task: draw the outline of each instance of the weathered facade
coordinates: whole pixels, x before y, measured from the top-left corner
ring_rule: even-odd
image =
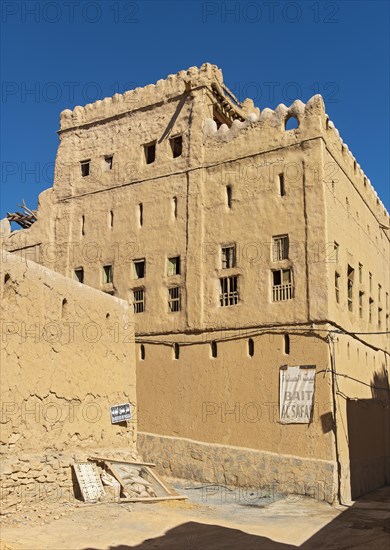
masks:
[[[307,102],[258,111],[249,98],[240,104],[224,85],[221,70],[207,64],[172,75],[149,86],[62,113],[54,186],[40,195],[38,219],[30,229],[12,233],[5,243],[8,249],[130,302],[134,310],[138,352],[137,380],[139,447],[147,459],[162,456],[160,466],[165,472],[210,481],[271,485],[333,501],[338,497],[345,502],[389,480],[389,447],[385,432],[388,420],[389,297],[389,216],[371,185],[326,114],[321,96],[315,96]],[[279,368],[284,365],[316,365],[316,382],[313,418],[309,424],[282,424],[279,420]],[[361,414],[352,405],[363,401],[372,414],[360,439],[355,437]],[[381,430],[378,444],[367,449],[363,441]]]
[[[125,328],[133,318],[128,303],[81,284],[33,262],[24,260],[16,255],[3,253],[0,269],[1,277],[1,379],[0,452],[1,458],[0,481],[0,506],[2,514],[21,503],[34,502],[46,498],[73,498],[72,465],[75,458],[85,460],[91,454],[132,457],[136,452],[136,418],[119,424],[111,423],[110,406],[123,403],[136,403],[134,338],[128,340]]]

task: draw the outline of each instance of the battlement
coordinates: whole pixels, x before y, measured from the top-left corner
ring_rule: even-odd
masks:
[[[370,180],[366,175],[355,157],[341,137],[339,132],[327,114],[325,123],[327,143],[330,145],[332,152],[340,163],[344,167],[347,174],[354,183],[358,186],[358,190],[373,211],[377,214],[386,227],[389,223],[389,214],[386,208],[380,199]]]
[[[264,136],[268,132],[274,136],[276,131],[280,145],[285,146],[304,139],[321,135],[325,140],[332,153],[338,162],[343,168],[362,196],[384,225],[389,225],[389,214],[371,183],[347,145],[342,139],[338,131],[326,112],[322,95],[313,95],[306,104],[297,99],[290,107],[280,103],[274,110],[267,108],[248,113],[244,121],[235,120],[230,128],[224,123],[218,128],[216,122],[211,119],[205,119],[203,127],[205,141],[210,140],[216,144],[230,143],[242,133],[253,131],[253,139],[257,140],[256,134],[260,129]],[[291,118],[296,118],[298,125],[298,129],[291,131],[286,130],[286,123]],[[246,144],[251,139],[246,135]]]
[[[73,110],[67,109],[61,112],[60,119],[60,133],[71,128],[92,123],[156,104],[160,103],[202,86],[212,87],[212,83],[220,89],[223,87],[223,77],[221,69],[209,63],[204,63],[200,68],[194,67],[180,71],[176,74],[168,75],[166,79],[159,80],[154,84],[128,91],[123,94],[116,94],[112,97],[108,97],[85,106],[76,106]]]
[[[278,129],[284,132],[286,122],[291,118],[296,118],[300,129],[305,125],[305,119],[313,115],[318,116],[325,115],[325,110],[322,96],[316,94],[305,105],[302,101],[296,100],[289,108],[283,104],[279,104],[275,110],[266,108],[262,111],[252,112],[248,114],[245,121],[235,120],[230,128],[226,124],[222,124],[218,129],[216,122],[211,119],[207,119],[204,124],[204,132],[206,136],[211,136],[215,139],[228,142],[236,136],[240,130],[250,127],[260,127],[264,129],[269,128]]]

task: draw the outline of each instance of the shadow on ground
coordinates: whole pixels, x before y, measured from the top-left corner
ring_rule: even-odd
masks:
[[[389,500],[390,492],[390,487],[385,487],[362,498],[298,547],[293,545],[276,542],[265,537],[249,534],[239,530],[213,525],[190,522],[185,523],[168,531],[162,536],[147,540],[136,546],[123,545],[111,546],[108,550],[198,550],[202,549],[213,550],[335,550],[362,549],[389,550],[390,546]],[[100,550],[95,548],[86,548],[83,550]]]

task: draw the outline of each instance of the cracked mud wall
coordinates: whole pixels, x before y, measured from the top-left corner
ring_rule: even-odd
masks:
[[[3,254],[1,269],[1,320],[2,334],[1,357],[1,413],[0,440],[2,453],[70,451],[74,449],[120,448],[135,449],[136,429],[135,420],[118,424],[111,424],[109,405],[126,402],[135,403],[135,372],[134,339],[131,333],[131,319],[127,303],[65,277],[32,262],[26,261],[12,254]]]

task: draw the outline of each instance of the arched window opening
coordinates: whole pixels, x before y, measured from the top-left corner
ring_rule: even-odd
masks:
[[[287,131],[291,130],[296,129],[299,127],[299,122],[297,118],[293,116],[289,117],[285,120],[285,130]]]

